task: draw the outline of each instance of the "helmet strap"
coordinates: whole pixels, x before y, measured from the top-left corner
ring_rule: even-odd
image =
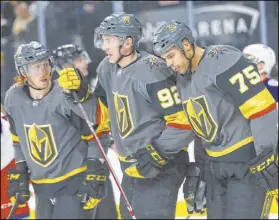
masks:
[[[191,44],[193,49],[193,53],[191,57],[189,58],[187,57],[184,48],[182,51],[184,56],[189,62],[189,66],[186,72],[186,74],[192,74],[192,59],[194,58],[195,54],[195,49],[194,44]]]
[[[122,47],[124,43],[123,41],[119,47],[119,52],[120,56],[116,63],[119,64],[119,63],[124,57],[128,57],[133,54],[133,53],[135,50],[134,45],[131,52],[127,55],[123,55],[121,52]]]

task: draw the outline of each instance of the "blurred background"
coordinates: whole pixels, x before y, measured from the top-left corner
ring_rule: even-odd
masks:
[[[13,84],[13,77],[17,74],[14,65],[13,55],[18,45],[24,43],[34,40],[39,41],[51,50],[63,44],[74,43],[86,50],[91,58],[92,62],[89,66],[89,71],[93,78],[96,76],[96,68],[98,64],[104,57],[104,53],[98,50],[93,47],[93,31],[100,23],[104,18],[114,12],[124,11],[128,13],[134,13],[144,26],[143,30],[144,34],[140,47],[152,53],[152,42],[153,33],[165,22],[173,19],[185,22],[191,27],[197,40],[198,46],[204,46],[214,44],[227,44],[232,45],[241,50],[247,45],[254,43],[263,43],[271,47],[275,52],[278,60],[278,1],[175,1],[58,1],[1,1],[1,104],[7,89]],[[278,62],[273,69],[272,74],[272,78],[278,78]]]

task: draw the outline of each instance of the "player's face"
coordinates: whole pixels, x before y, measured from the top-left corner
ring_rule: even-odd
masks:
[[[267,74],[263,72],[264,64],[265,66],[264,62],[261,61],[261,62],[256,61],[259,60],[254,56],[248,54],[244,54],[247,58],[253,62],[256,62],[257,63],[257,67],[259,72],[262,79],[263,80],[265,79],[266,75]]]
[[[103,40],[103,48],[102,48],[106,53],[110,63],[116,63],[120,57],[119,49],[120,45],[120,41],[119,41],[118,37],[111,35],[104,35],[102,36]]]
[[[183,74],[188,70],[189,66],[189,62],[185,57],[183,53],[179,48],[175,47],[173,47],[164,54],[161,56],[166,62],[167,66],[171,68],[174,71],[180,74]]]
[[[49,60],[47,59],[33,64],[29,64],[27,73],[28,83],[32,84],[32,86],[33,86],[40,89],[44,89],[48,87],[50,82],[51,76],[51,66]]]
[[[88,62],[85,58],[81,57],[79,57],[74,60],[74,64],[75,68],[79,69],[84,76],[87,76],[88,74]]]

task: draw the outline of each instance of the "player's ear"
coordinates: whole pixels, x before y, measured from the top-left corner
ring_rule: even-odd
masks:
[[[183,39],[182,42],[183,48],[184,46],[184,51],[188,51],[191,50],[191,45],[187,39]]]
[[[18,70],[19,74],[23,76],[26,76],[26,74],[23,68],[21,67],[19,67]]]
[[[128,48],[132,48],[133,44],[133,41],[131,37],[127,37],[124,44],[125,44],[125,46],[128,50]]]

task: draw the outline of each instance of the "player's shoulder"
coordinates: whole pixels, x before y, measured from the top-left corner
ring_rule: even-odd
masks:
[[[146,84],[157,83],[155,82],[163,81],[169,78],[175,78],[173,73],[171,69],[167,67],[167,66],[164,60],[152,54],[145,52],[140,52],[140,57],[133,67],[133,77],[138,78],[136,79]]]
[[[16,105],[21,103],[24,99],[25,95],[26,95],[25,86],[19,83],[15,83],[8,89],[5,95],[5,101],[4,99],[5,107],[11,107],[12,105]]]
[[[207,75],[214,76],[221,74],[225,72],[238,63],[238,62],[242,57],[244,58],[243,54],[240,50],[233,46],[225,45],[211,45],[206,48],[205,53],[202,59],[203,59],[201,63],[202,69],[201,73]]]

